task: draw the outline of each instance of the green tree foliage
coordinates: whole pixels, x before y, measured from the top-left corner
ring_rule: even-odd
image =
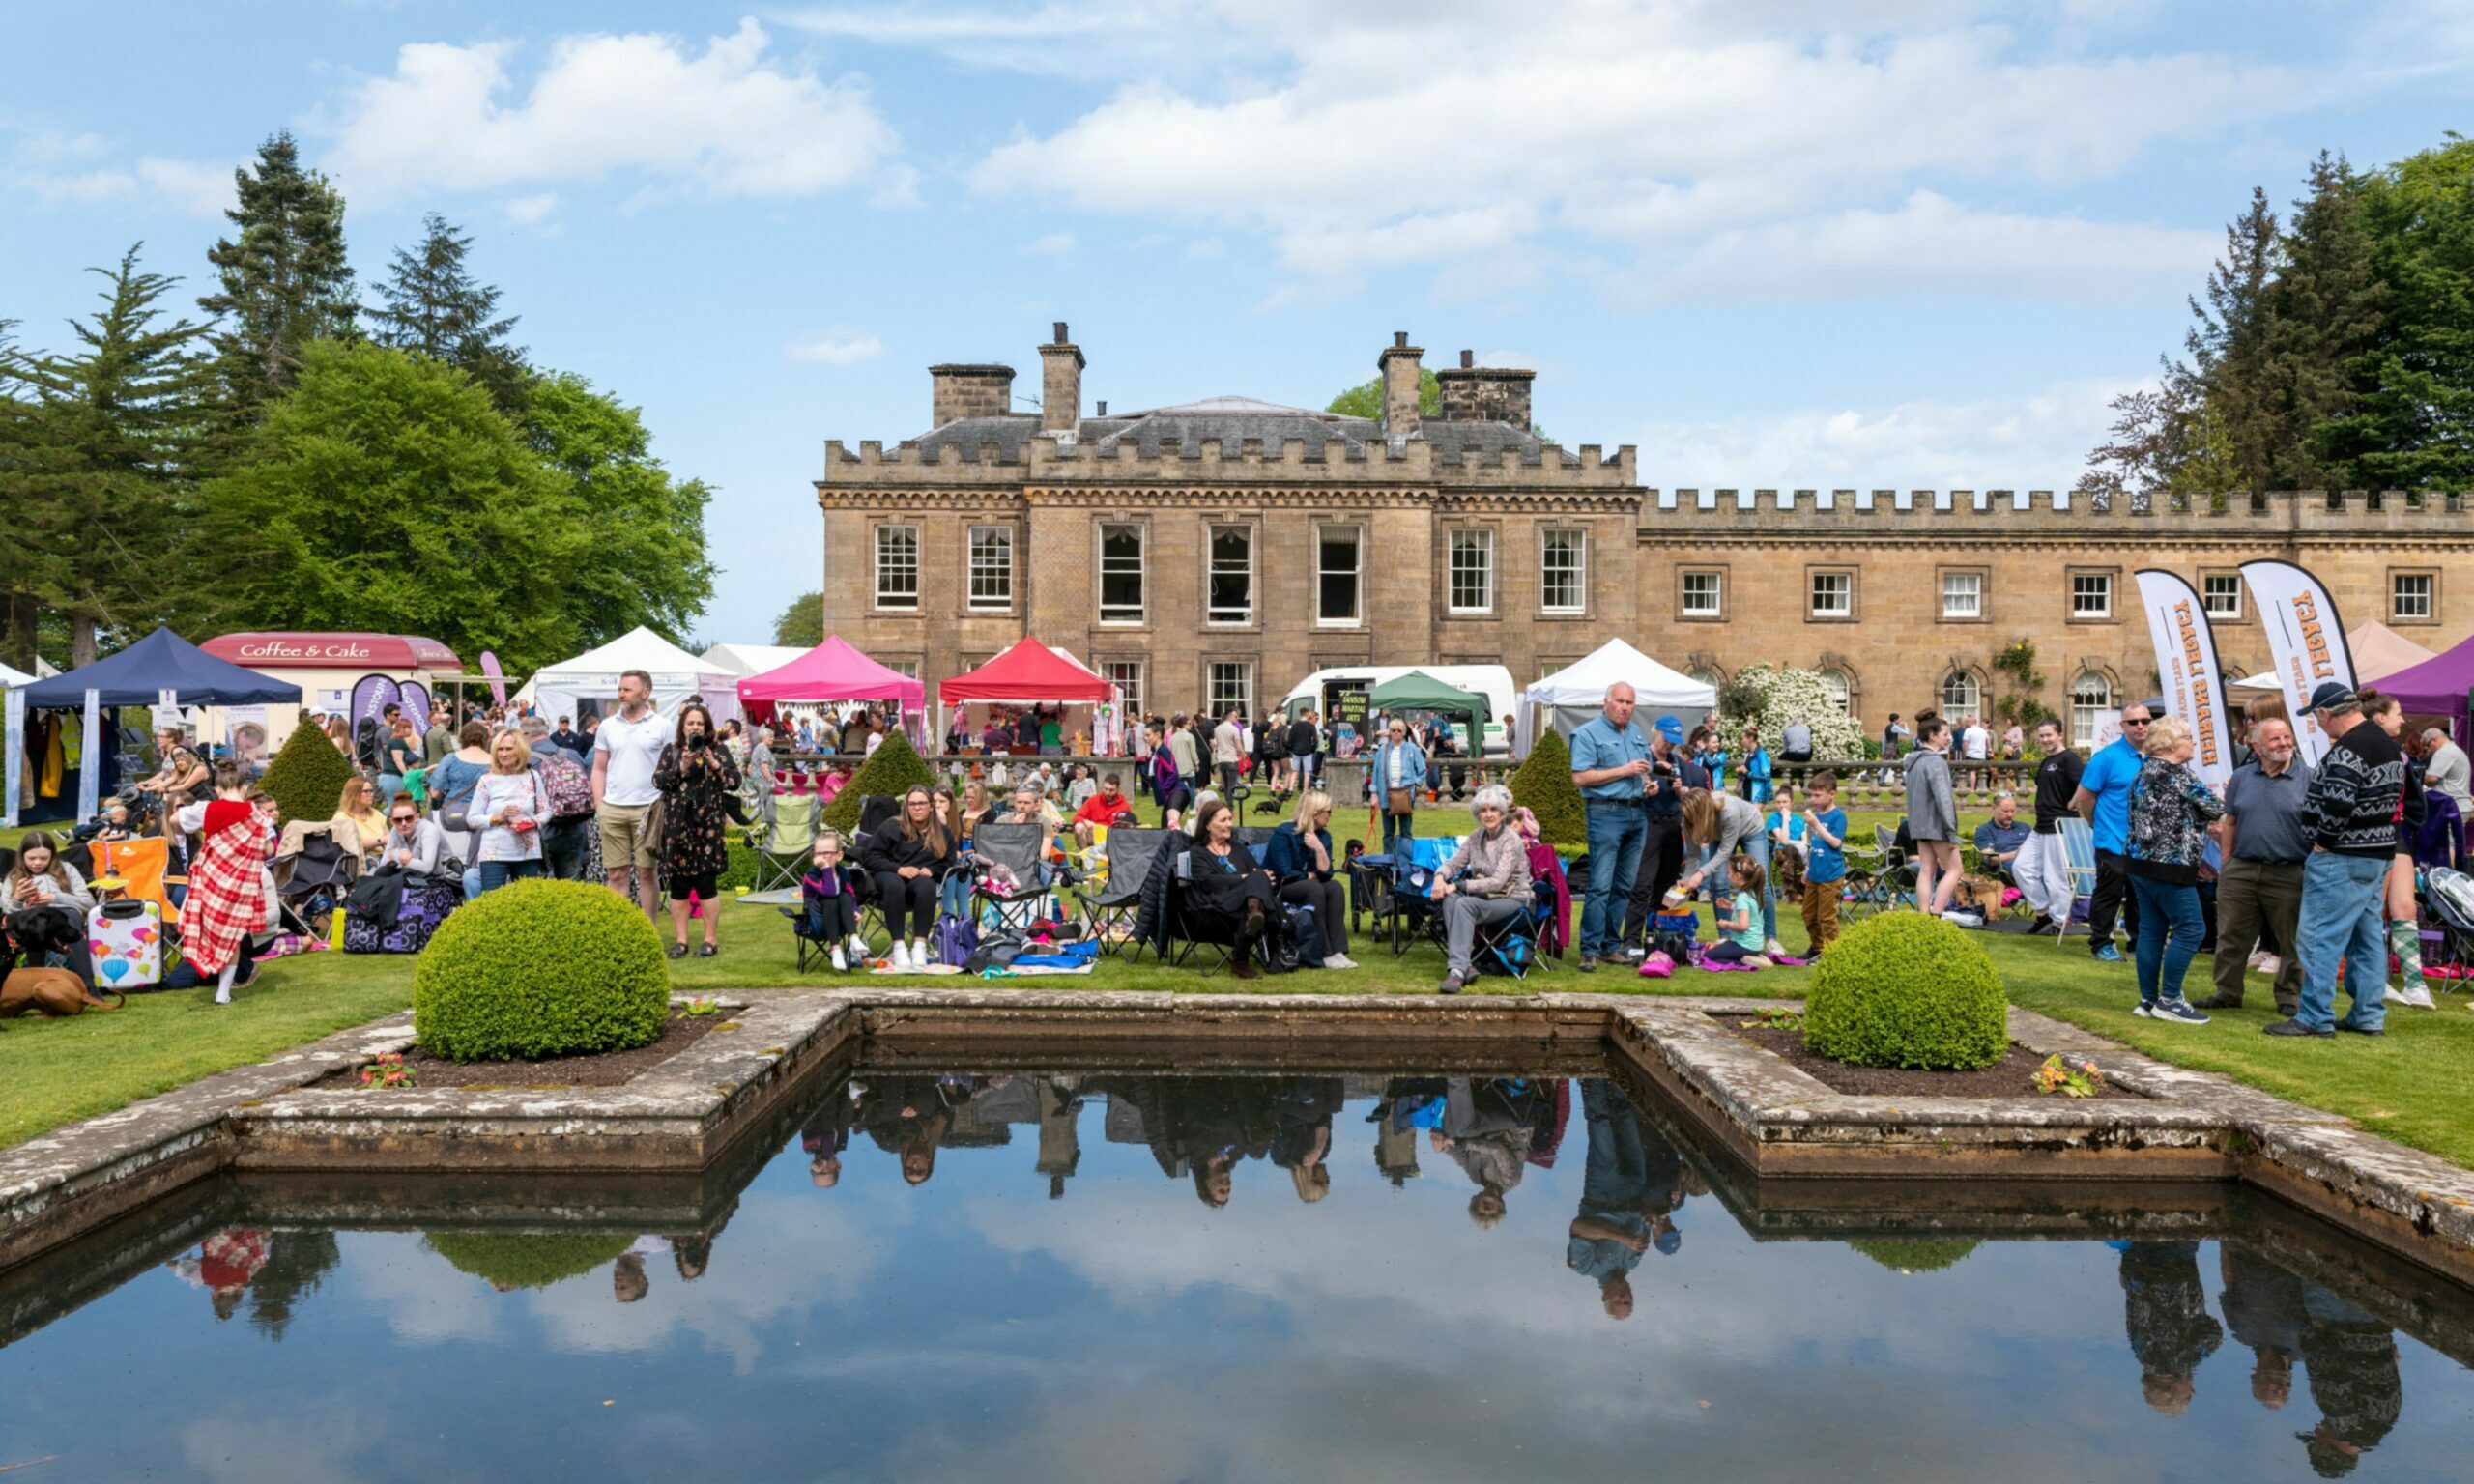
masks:
[[[1508,783],[1515,804],[1528,807],[1539,821],[1541,838],[1553,845],[1572,849],[1587,848],[1586,810],[1577,785],[1572,781],[1571,756],[1564,737],[1551,727],[1542,728],[1530,753],[1513,773]]]
[[[556,373],[531,378],[524,395],[523,426],[526,440],[565,493],[561,511],[576,523],[580,556],[542,595],[564,600],[579,642],[588,645],[608,642],[641,625],[671,635],[682,634],[712,593],[713,569],[706,556],[704,521],[711,491],[702,480],[676,480],[650,451],[650,438],[638,410],[624,406],[574,374]],[[535,661],[561,657],[542,653]]]
[[[2314,162],[2309,195],[2295,202],[2282,271],[2271,298],[2270,352],[2279,424],[2292,432],[2273,453],[2268,488],[2318,489],[2343,487],[2345,463],[2376,440],[2368,429],[2350,432],[2347,425],[2361,409],[2364,361],[2379,331],[2384,292],[2372,264],[2372,243],[2364,223],[2362,181],[2343,159],[2324,153]]]
[[[857,828],[862,802],[867,797],[877,795],[898,798],[913,786],[935,786],[938,779],[904,733],[897,729],[888,733],[823,813],[821,822],[841,831],[848,840]]]
[[[301,1299],[322,1287],[325,1276],[341,1264],[339,1246],[333,1231],[288,1228],[272,1233],[268,1258],[248,1284],[249,1325],[273,1342],[280,1342]]]
[[[7,583],[16,597],[65,614],[72,627],[72,664],[95,660],[99,626],[143,630],[173,615],[185,585],[169,580],[191,501],[210,393],[200,325],[167,318],[158,304],[179,280],[138,268],[139,247],[132,246],[114,268],[90,270],[105,280],[101,312],[70,325],[76,348],[57,356],[0,351],[0,374],[13,384],[0,415],[0,544],[8,549]]]
[[[1823,957],[1805,1005],[1804,1031],[1806,1045],[1820,1055],[1857,1065],[1945,1070],[1975,1070],[1997,1063],[2007,1050],[2006,1001],[1999,972],[1982,947],[1957,927],[1914,910],[1885,912],[1848,928]]]
[[[480,1278],[501,1292],[532,1288],[541,1288],[592,1271],[623,1255],[634,1240],[625,1234],[475,1232],[471,1233],[426,1233],[423,1241],[456,1270]]]
[[[824,637],[821,608],[822,595],[820,591],[810,591],[793,600],[775,620],[774,642],[782,645],[811,648],[822,642]]]
[[[660,935],[634,903],[597,885],[537,878],[510,883],[460,906],[442,924],[416,964],[414,993],[415,1032],[423,1049],[461,1062],[539,1058],[631,1049],[658,1040],[669,1018],[669,973]]]
[[[260,785],[276,801],[285,821],[325,821],[336,813],[345,783],[356,774],[353,765],[325,734],[306,725],[296,728],[270,761]]]
[[[423,239],[417,247],[395,249],[387,278],[378,286],[379,302],[365,309],[374,341],[462,368],[488,390],[501,411],[522,416],[529,378],[524,351],[506,341],[519,317],[497,315],[501,290],[474,279],[466,261],[473,239],[434,212],[423,218]]]
[[[432,634],[467,655],[492,648],[518,673],[576,651],[581,605],[614,596],[578,591],[577,574],[603,571],[591,549],[597,540],[620,538],[585,500],[577,482],[547,467],[470,378],[450,367],[379,346],[327,341],[306,348],[295,390],[276,402],[238,452],[234,468],[208,486],[207,507],[219,567],[214,585],[224,622],[245,627],[366,629]]]
[[[1366,418],[1380,421],[1384,411],[1383,385],[1379,377],[1346,389],[1335,396],[1325,410],[1333,414]],[[1433,417],[1440,414],[1440,385],[1433,370],[1421,367],[1419,385],[1419,404],[1421,416]]]
[[[2361,214],[2380,296],[2379,327],[2368,351],[2354,361],[2353,385],[2361,409],[2339,436],[2350,483],[2359,487],[2460,490],[2474,485],[2474,141],[2451,133],[2448,145],[2417,155],[2361,181]]]
[[[354,275],[344,250],[344,199],[322,175],[302,168],[297,145],[288,131],[279,131],[263,142],[254,167],[235,170],[237,204],[225,213],[237,232],[217,242],[208,254],[219,276],[219,291],[201,298],[199,306],[218,319],[214,337],[217,375],[230,412],[243,425],[254,420],[267,401],[291,387],[313,342],[353,335],[357,311]]]

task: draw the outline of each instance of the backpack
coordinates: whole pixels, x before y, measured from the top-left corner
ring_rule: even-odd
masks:
[[[1298,966],[1302,968],[1319,969],[1325,966],[1324,953],[1314,906],[1310,904],[1296,904],[1285,909]]]
[[[536,769],[546,793],[552,821],[562,821],[588,816],[594,813],[589,776],[583,768],[567,756],[554,753],[541,756],[536,761]]]
[[[1284,727],[1270,726],[1265,728],[1261,752],[1265,759],[1271,761],[1286,761],[1291,756]]]
[[[939,918],[934,930],[932,949],[937,962],[958,966],[965,965],[978,947],[979,937],[975,927],[967,917],[949,914]]]

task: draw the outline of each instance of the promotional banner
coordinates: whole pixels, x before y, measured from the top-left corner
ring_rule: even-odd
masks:
[[[89,689],[85,696],[80,741],[82,753],[78,790],[77,820],[88,820],[95,817],[99,809],[100,779],[108,740],[101,728],[99,692]]]
[[[5,705],[4,722],[0,722],[0,746],[5,746],[5,768],[0,768],[0,785],[5,786],[5,805],[0,805],[0,826],[14,828],[19,821],[20,790],[23,785],[23,736],[25,726],[25,697],[22,688],[7,688],[0,703]]]
[[[399,694],[404,715],[412,722],[417,735],[425,735],[428,726],[433,700],[428,689],[418,682],[406,682],[401,685]]]
[[[2143,569],[2135,573],[2143,606],[2146,613],[2166,711],[2189,727],[2195,743],[2189,766],[2210,787],[2222,792],[2232,772],[2231,732],[2211,629],[2199,594],[2177,574],[2158,569]]]
[[[2308,709],[2310,696],[2320,683],[2333,679],[2352,688],[2356,680],[2338,610],[2318,580],[2306,570],[2282,560],[2254,560],[2239,568],[2255,604],[2296,736],[2298,756],[2316,768],[2325,754],[2329,741]]]
[[[503,708],[507,701],[507,694],[499,661],[492,650],[483,650],[479,657],[479,671],[490,679],[490,689],[496,704]]]

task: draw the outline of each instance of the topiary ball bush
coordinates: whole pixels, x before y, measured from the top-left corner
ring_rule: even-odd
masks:
[[[270,760],[259,785],[276,801],[285,821],[324,822],[335,815],[344,785],[358,773],[352,762],[317,728],[299,725]],[[388,800],[379,800],[378,808],[388,808]]]
[[[451,1266],[464,1272],[480,1277],[502,1291],[544,1287],[590,1272],[622,1255],[633,1242],[626,1234],[428,1233],[423,1241]]]
[[[423,1049],[459,1063],[630,1050],[658,1039],[669,1016],[670,976],[660,934],[636,904],[599,885],[536,878],[509,883],[457,908],[446,918],[417,960],[414,988],[415,1030]]]
[[[841,832],[846,840],[856,831],[864,798],[877,794],[898,799],[912,786],[935,787],[939,779],[900,729],[889,732],[822,813],[822,823]]]
[[[1851,928],[1827,948],[1807,997],[1803,1022],[1805,1044],[1819,1054],[1855,1065],[1942,1070],[1973,1070],[1993,1065],[2007,1051],[2006,1002],[1999,972],[1983,949],[1959,928],[1916,911],[1886,912]]]
[[[1511,775],[1508,785],[1515,804],[1528,807],[1539,820],[1541,838],[1550,844],[1577,850],[1587,846],[1587,824],[1583,799],[1571,777],[1571,759],[1567,742],[1549,726],[1538,737],[1529,756]]]

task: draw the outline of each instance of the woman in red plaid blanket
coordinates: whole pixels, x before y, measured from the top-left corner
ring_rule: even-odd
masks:
[[[253,976],[251,935],[264,928],[269,914],[266,869],[271,850],[265,824],[249,798],[249,788],[237,765],[227,761],[216,765],[213,776],[216,797],[211,803],[189,805],[179,813],[179,828],[201,836],[200,849],[190,870],[190,884],[181,910],[183,963],[165,983],[165,988],[187,987],[216,978],[216,1004],[229,1004],[237,974],[243,985]]]

